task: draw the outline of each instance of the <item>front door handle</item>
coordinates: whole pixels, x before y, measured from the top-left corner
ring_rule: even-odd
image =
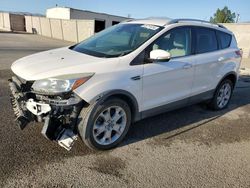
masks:
[[[188,63],[187,62],[184,66],[183,64],[183,69],[187,69],[192,68],[192,64]]]

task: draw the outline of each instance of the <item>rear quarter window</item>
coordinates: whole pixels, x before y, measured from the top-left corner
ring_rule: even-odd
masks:
[[[217,31],[218,40],[220,44],[221,48],[221,49],[225,49],[229,47],[231,43],[232,39],[232,35],[219,31]]]

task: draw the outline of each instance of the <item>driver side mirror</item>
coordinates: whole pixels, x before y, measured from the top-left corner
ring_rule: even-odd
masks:
[[[154,61],[158,62],[165,61],[169,61],[171,58],[171,54],[168,52],[164,50],[158,49],[156,50],[154,50],[150,52],[150,59],[153,63]]]

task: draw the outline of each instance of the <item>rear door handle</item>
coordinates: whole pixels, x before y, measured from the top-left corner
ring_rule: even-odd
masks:
[[[218,58],[219,63],[220,62],[226,59],[223,57],[219,57],[221,58]]]
[[[135,76],[130,78],[135,81],[137,80],[140,80],[141,78],[141,76]]]
[[[183,69],[187,69],[192,68],[192,64],[188,63],[187,62],[184,66],[183,64]]]

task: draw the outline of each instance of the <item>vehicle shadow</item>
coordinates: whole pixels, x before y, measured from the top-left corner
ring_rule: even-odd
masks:
[[[149,118],[143,120],[132,125],[128,134],[125,140],[119,147],[122,147],[131,144],[154,137],[159,135],[163,135],[163,139],[166,145],[169,140],[173,140],[174,138],[184,134],[190,131],[206,125],[227,114],[239,108],[250,104],[250,95],[249,97],[250,89],[250,76],[241,76],[233,94],[232,99],[228,108],[224,110],[220,111],[213,111],[207,108],[206,104],[200,104],[191,106],[170,112],[169,112]]]

